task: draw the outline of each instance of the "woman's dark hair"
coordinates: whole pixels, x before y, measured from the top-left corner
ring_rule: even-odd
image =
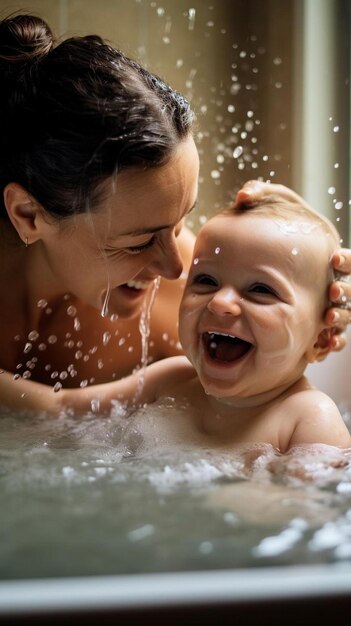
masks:
[[[147,168],[156,167],[166,163],[177,145],[189,134],[194,116],[186,99],[140,65],[106,43],[99,36],[72,37],[56,45],[50,27],[41,18],[22,14],[9,17],[0,22],[0,181],[1,197],[4,187],[11,182],[20,183],[53,217],[62,218],[94,208],[99,202],[98,184],[116,172],[132,166]],[[0,214],[4,215],[4,204],[1,198]]]

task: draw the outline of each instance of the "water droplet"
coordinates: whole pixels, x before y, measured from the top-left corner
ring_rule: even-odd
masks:
[[[58,377],[59,376],[59,372],[55,370],[55,372],[54,370],[51,374],[51,379],[54,379]]]
[[[77,360],[81,358],[83,355],[83,353],[79,350],[75,352],[75,357]]]
[[[113,322],[117,321],[118,319],[118,315],[116,314],[112,314],[110,317],[110,321]]]
[[[188,29],[192,31],[194,28],[196,13],[196,9],[194,8],[189,8],[188,11],[188,18],[189,20],[188,25]]]
[[[13,376],[13,380],[17,380],[21,378],[21,377],[18,373]]]
[[[20,335],[16,335],[14,338],[14,339],[16,342],[20,341],[21,338]]]
[[[80,387],[83,388],[87,386],[88,384],[88,380],[86,379],[82,380],[80,383]]]
[[[77,313],[77,308],[72,305],[70,305],[67,309],[67,314],[72,317],[74,317]]]
[[[126,340],[125,338],[120,338],[118,342],[118,346],[121,346],[125,344]]]
[[[62,389],[62,384],[60,382],[56,382],[53,388],[53,390],[55,393],[59,391],[60,391],[61,387]]]
[[[48,338],[48,343],[53,344],[55,344],[57,341],[57,336],[53,335],[50,335]]]
[[[335,205],[335,209],[338,210],[339,210],[343,208],[343,202],[339,201],[340,202],[336,202]]]
[[[340,128],[337,124],[336,126],[333,127],[333,132],[335,133],[339,132]]]
[[[45,308],[48,304],[47,300],[43,299],[40,299],[37,303],[38,308]]]
[[[217,179],[220,178],[220,174],[221,175],[219,171],[217,170],[212,170],[211,172],[211,176],[213,179]]]
[[[28,353],[32,348],[32,344],[28,342],[25,345],[23,352],[26,353]]]
[[[97,367],[98,365],[98,369],[102,369],[104,366],[104,364],[102,360],[100,358],[98,361]]]
[[[111,333],[107,331],[103,333],[103,345],[105,346],[107,345],[111,338]]]
[[[335,194],[336,190],[334,186],[330,186],[328,189],[328,194],[331,195]]]
[[[93,398],[91,401],[91,409],[94,413],[99,411],[100,407],[100,400],[97,398]]]
[[[273,59],[273,64],[278,65],[280,65],[282,63],[282,59],[278,57],[277,57]]]
[[[216,255],[220,253],[220,247],[216,247],[215,249],[215,253]]]
[[[61,380],[65,380],[68,376],[68,372],[66,371],[62,371],[61,373],[60,371],[59,377]]]
[[[22,375],[23,378],[25,379],[29,379],[31,376],[31,372],[29,370],[25,370]]]
[[[233,153],[233,157],[235,158],[239,158],[242,154],[243,152],[243,148],[242,146],[238,146],[234,149]]]
[[[193,264],[196,265],[199,263],[199,258],[195,258],[193,261]]]
[[[295,247],[291,250],[291,252],[294,256],[298,255],[299,251],[299,249]]]
[[[33,330],[28,335],[28,339],[31,341],[36,341],[38,339],[39,335],[39,333],[37,331]]]
[[[76,316],[74,319],[74,329],[75,331],[79,331],[80,329],[80,322],[78,318]]]

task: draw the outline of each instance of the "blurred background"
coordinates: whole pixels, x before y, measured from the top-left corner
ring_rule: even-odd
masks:
[[[245,181],[254,178],[286,184],[300,193],[318,210],[329,216],[338,227],[344,245],[348,245],[350,234],[350,36],[351,0],[44,0],[1,0],[1,18],[15,11],[32,12],[46,19],[58,37],[91,34],[99,34],[159,75],[189,98],[197,116],[195,136],[201,159],[199,206],[188,225],[196,232],[206,218],[228,204]]]

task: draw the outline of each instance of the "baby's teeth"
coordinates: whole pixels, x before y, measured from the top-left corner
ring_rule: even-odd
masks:
[[[148,282],[140,281],[136,281],[132,280],[127,282],[127,286],[131,288],[142,290],[142,289],[146,289],[148,286]]]

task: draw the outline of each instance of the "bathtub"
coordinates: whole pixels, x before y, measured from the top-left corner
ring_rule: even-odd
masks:
[[[319,624],[329,620],[333,623],[338,615],[347,620],[351,604],[351,566],[297,567],[182,573],[161,575],[153,574],[140,576],[39,580],[28,582],[2,582],[0,589],[0,624],[104,624],[121,623],[137,625],[148,624],[217,624],[219,620],[224,624]]]
[[[347,619],[351,611],[351,557],[337,563],[232,568],[210,567],[206,570],[174,571],[133,573],[126,575],[101,575],[44,577],[0,581],[0,624],[102,624],[122,623],[139,625],[152,624],[217,624],[219,620],[224,624],[319,624],[324,620]],[[309,366],[307,375],[317,385],[335,398],[336,402],[351,406],[350,364],[351,360],[351,333],[349,332],[347,347],[341,354],[331,354],[325,362]]]

